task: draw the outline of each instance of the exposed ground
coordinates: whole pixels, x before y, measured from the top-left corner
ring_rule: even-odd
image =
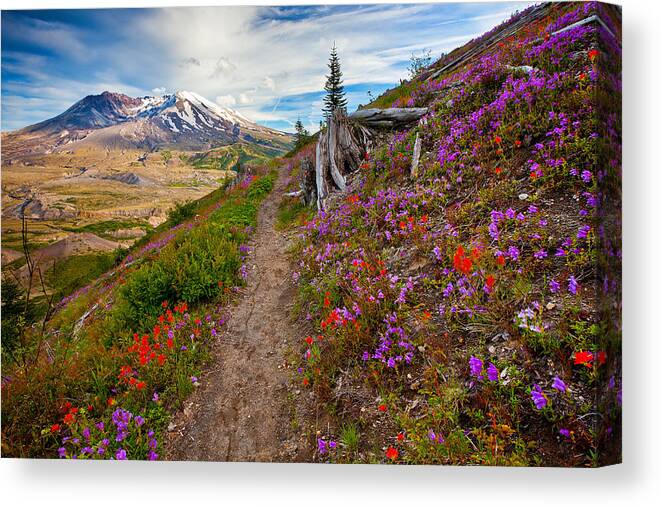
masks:
[[[230,319],[223,333],[219,335],[212,352],[213,359],[200,380],[201,385],[185,404],[184,408],[173,419],[168,437],[167,460],[183,460],[289,462],[306,460],[305,438],[293,426],[294,417],[291,413],[289,375],[286,357],[290,345],[299,335],[289,317],[295,293],[289,274],[291,272],[286,253],[288,242],[285,236],[274,229],[279,202],[282,197],[284,184],[282,177],[261,206],[256,233],[252,239],[247,285],[239,301],[229,309]]]

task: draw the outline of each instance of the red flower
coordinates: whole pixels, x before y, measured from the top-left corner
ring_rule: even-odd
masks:
[[[397,459],[399,454],[397,450],[393,447],[389,446],[386,451],[386,457],[393,461]]]
[[[87,411],[90,412],[91,412],[95,409],[94,408],[92,405],[88,405],[87,407]]]
[[[495,172],[497,175],[501,174],[502,170],[502,168],[501,167],[497,167],[495,168]]]
[[[307,336],[305,339],[305,340],[308,345],[312,345],[314,341],[312,337],[311,336]]]
[[[499,266],[504,266],[505,262],[505,258],[502,254],[497,257],[496,261]]]
[[[385,412],[387,410],[387,406],[384,404],[382,404],[378,406],[378,410],[382,412]]]
[[[575,353],[574,365],[583,365],[588,368],[592,368],[592,362],[594,357],[592,353],[588,351],[579,351]]]
[[[398,441],[403,441],[405,437],[403,432],[399,432],[401,433],[398,433],[397,438]]]
[[[163,354],[159,354],[157,360],[158,360],[158,364],[161,366],[165,363],[166,359],[166,356]]]
[[[594,61],[597,57],[599,55],[599,51],[596,49],[590,49],[592,50],[588,51],[588,56],[591,61]]]
[[[473,262],[469,258],[465,257],[465,252],[462,246],[460,245],[455,253],[453,261],[455,269],[467,275],[471,270]]]
[[[163,308],[167,308],[168,306],[168,301],[166,300],[162,302],[162,306]]]
[[[606,356],[606,352],[602,351],[599,351],[597,354],[597,361],[599,365],[600,366],[604,364],[605,364],[607,355]]]
[[[325,294],[324,301],[324,307],[328,307],[330,304],[329,295],[330,297],[330,292],[326,292]]]
[[[174,348],[173,347],[173,340],[172,338],[168,338],[167,341],[167,347],[170,349]]]
[[[116,403],[114,399],[115,398],[108,398],[107,403],[108,406],[111,406],[115,404]]]
[[[520,146],[521,148],[522,142],[520,140],[515,140],[515,147],[519,148]]]
[[[502,142],[502,138],[499,136],[495,136],[494,138],[494,142],[498,144],[500,144]]]
[[[490,291],[492,290],[496,280],[494,276],[490,275],[488,275],[486,279],[486,285]]]
[[[136,388],[139,390],[141,390],[145,388],[146,384],[144,381],[141,381],[136,384]]]
[[[74,422],[75,418],[75,417],[73,413],[67,413],[64,417],[64,423],[68,425],[69,425]]]
[[[51,433],[56,433],[60,431],[60,425],[58,424],[53,424],[50,429]]]
[[[306,378],[304,378],[303,381],[303,385],[307,386],[309,384],[309,380]]]
[[[421,217],[420,222],[424,224],[427,223],[428,219],[428,214],[427,216],[426,214]]]

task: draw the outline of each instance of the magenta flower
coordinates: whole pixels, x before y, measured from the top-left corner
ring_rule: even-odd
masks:
[[[475,356],[471,356],[469,363],[471,375],[479,379],[483,378],[481,374],[483,367],[483,361]]]
[[[561,428],[559,431],[560,435],[564,436],[566,438],[570,438],[571,434],[569,430],[565,428]]]
[[[116,459],[119,460],[127,460],[127,455],[125,450],[121,448],[119,449],[118,449],[115,455]]]
[[[496,367],[493,363],[489,363],[489,365],[487,369],[487,377],[490,381],[494,382],[498,381],[499,375],[498,369]]]

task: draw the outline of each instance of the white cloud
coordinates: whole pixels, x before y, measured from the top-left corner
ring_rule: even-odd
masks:
[[[216,97],[216,103],[224,107],[231,107],[235,105],[237,101],[236,100],[234,96],[230,94],[226,95]]]
[[[405,66],[412,52],[429,47],[436,56],[491,28],[511,12],[524,4],[467,4],[385,4],[344,7],[307,7],[305,16],[292,16],[282,8],[253,6],[148,9],[125,18],[125,22],[112,24],[113,41],[102,44],[89,44],[95,37],[85,30],[57,23],[28,27],[31,38],[41,45],[53,44],[51,49],[79,60],[85,59],[101,62],[95,71],[72,73],[77,78],[57,76],[59,62],[51,59],[50,66],[20,62],[21,72],[30,77],[30,82],[21,92],[18,80],[13,86],[15,95],[40,96],[51,105],[62,104],[46,116],[59,113],[83,94],[111,89],[134,95],[143,95],[160,90],[192,90],[229,107],[236,106],[245,115],[259,121],[293,121],[299,116],[317,124],[319,105],[300,100],[300,109],[282,111],[279,107],[281,100],[292,96],[323,91],[329,48],[336,43],[341,59],[345,85],[396,83],[406,76]],[[3,118],[9,88],[4,82],[5,72],[11,64],[3,50]],[[19,118],[26,115],[17,108],[10,111]]]
[[[262,80],[262,87],[273,91],[276,87],[275,81],[271,78],[271,77],[267,76]]]
[[[164,87],[156,87],[151,90],[153,94],[158,96],[163,95],[165,94],[166,90],[166,88]]]
[[[250,104],[254,101],[253,100],[250,96],[245,93],[240,93],[239,96],[238,103],[244,105]]]

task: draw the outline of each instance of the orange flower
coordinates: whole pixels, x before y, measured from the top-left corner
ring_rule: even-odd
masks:
[[[594,357],[592,353],[588,351],[579,351],[575,353],[574,365],[583,365],[588,368],[592,368],[592,361]]]
[[[393,447],[389,446],[386,451],[386,457],[393,461],[397,459],[399,454],[397,450]]]

